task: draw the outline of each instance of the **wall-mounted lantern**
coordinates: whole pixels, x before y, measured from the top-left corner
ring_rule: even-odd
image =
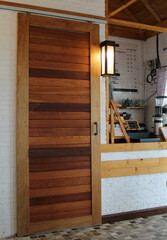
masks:
[[[116,45],[114,41],[105,40],[107,41],[103,41],[100,45],[101,51],[101,75],[104,76],[110,76],[115,75],[115,47],[119,46],[117,43]]]

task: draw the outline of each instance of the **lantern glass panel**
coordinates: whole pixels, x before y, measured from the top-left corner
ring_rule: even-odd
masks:
[[[105,46],[103,46],[101,50],[101,60],[102,68],[101,66],[102,75],[105,74]]]
[[[115,51],[114,46],[107,46],[107,74],[114,74],[114,57],[115,59],[114,53],[114,49]]]

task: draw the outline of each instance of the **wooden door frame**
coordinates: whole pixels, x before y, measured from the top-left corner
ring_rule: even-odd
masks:
[[[16,138],[17,172],[17,232],[19,236],[41,231],[46,231],[55,229],[88,225],[101,224],[101,184],[100,137],[100,130],[98,135],[94,135],[94,124],[96,121],[100,127],[100,65],[99,42],[99,25],[96,24],[60,19],[27,14],[23,13],[18,13],[18,44],[17,67],[17,105]],[[76,219],[67,219],[36,223],[30,224],[29,207],[29,160],[28,156],[29,148],[29,26],[34,26],[45,27],[91,33],[90,34],[90,69],[91,91],[91,154],[92,198],[92,216],[80,217]]]

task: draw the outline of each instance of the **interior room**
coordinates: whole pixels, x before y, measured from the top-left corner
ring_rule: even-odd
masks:
[[[0,143],[0,238],[16,240],[23,239],[108,239],[166,239],[167,233],[165,226],[167,215],[167,56],[167,2],[162,0],[76,0],[46,1],[34,0],[10,0],[0,2]]]

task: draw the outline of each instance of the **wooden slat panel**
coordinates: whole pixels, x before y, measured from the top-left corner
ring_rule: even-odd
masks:
[[[41,28],[33,26],[30,26],[30,36],[34,36],[51,37],[55,38],[64,39],[72,41],[78,40],[80,41],[89,43],[89,33],[83,33],[75,32],[75,33],[71,31],[65,31],[57,29]]]
[[[84,48],[78,49],[79,48],[70,47],[66,48],[61,46],[51,46],[47,45],[31,44],[30,42],[30,52],[32,51],[39,52],[52,53],[59,54],[70,55],[72,58],[73,54],[75,56],[81,57],[79,56],[85,56],[85,57],[89,56],[89,50],[88,48],[82,49]]]
[[[51,53],[39,52],[31,51],[29,54],[30,61],[31,60],[48,61],[62,62],[69,63],[75,63],[89,65],[89,57],[81,56],[80,57],[76,56],[73,55],[72,57],[69,55],[59,54]]]
[[[79,119],[86,120],[90,119],[90,112],[52,112],[54,111],[50,112],[45,112],[45,114],[41,111],[42,112],[38,111],[30,111],[29,114],[29,119],[36,120],[41,119],[45,120],[43,119],[48,119],[52,120],[50,119],[61,120],[59,119],[63,120],[63,119],[65,120],[70,119],[68,120],[73,119],[75,120]]]
[[[73,103],[75,104],[63,103],[31,103],[30,101],[29,106],[29,110],[32,111],[50,111],[67,112],[90,112],[90,104],[81,104]]]
[[[50,171],[54,171],[69,170],[79,169],[82,176],[82,170],[80,169],[90,169],[91,165],[91,162],[89,161],[76,161],[78,162],[73,161],[75,162],[70,162],[54,163],[40,164],[38,163],[34,164],[30,164],[30,172],[36,172],[37,175],[37,172],[46,171],[44,172]],[[59,176],[59,174],[56,175]],[[68,176],[68,173],[67,174]]]
[[[51,86],[53,87],[41,86],[30,86],[29,89],[30,93],[41,94],[50,94],[67,95],[82,95],[86,96],[89,95],[90,97],[90,88],[86,88],[72,87],[55,87]]]
[[[30,216],[31,222],[48,221],[54,220],[63,219],[69,218],[70,219],[74,217],[76,218],[78,217],[87,216],[91,215],[91,209],[89,208],[87,209],[83,209],[75,211],[69,211],[57,213],[47,214],[42,215]]]
[[[83,169],[81,170],[72,170],[58,171],[54,171],[54,170],[47,172],[31,172],[30,175],[30,181],[37,180],[53,179],[69,177],[73,177],[90,176],[90,169]]]
[[[30,68],[43,69],[52,69],[57,70],[70,71],[74,71],[89,72],[89,65],[79,64],[72,63],[60,62],[46,61],[32,60],[29,62]]]
[[[76,72],[71,71],[67,71],[47,69],[42,69],[30,68],[29,71],[29,76],[32,77],[49,78],[55,78],[66,79],[70,79],[75,80],[73,79],[79,80],[89,80],[89,74],[88,72],[74,71]]]
[[[32,85],[35,86],[40,86],[38,85],[42,86],[57,87],[55,86],[60,87],[89,87],[90,85],[90,81],[88,80],[71,79],[54,78],[46,78],[40,77],[42,78],[36,77],[38,78],[34,77],[31,77],[29,78],[30,86]]]
[[[167,148],[167,143],[165,142],[159,142],[151,143],[147,142],[149,143],[131,143],[111,144],[102,144],[101,147],[101,152],[118,152],[135,151],[145,151],[154,149],[155,150],[162,150]]]
[[[128,160],[118,161],[113,161],[113,163],[107,162],[102,162],[102,177],[105,178],[115,177],[126,176],[138,175],[149,174],[160,173],[167,172],[167,158],[152,158],[148,159],[143,159],[129,160],[129,167],[126,165],[127,161]],[[132,164],[131,162],[132,160]],[[119,164],[120,161],[120,165]]]
[[[49,148],[47,149],[52,148],[66,148],[68,145],[68,148],[79,147],[88,147],[91,145],[87,143],[76,143],[78,144],[74,143],[76,144],[70,144],[70,142],[67,146],[67,144],[60,144],[62,145],[58,144],[53,144],[51,145],[47,144],[43,144],[41,147],[41,149],[44,149]],[[34,150],[35,148],[39,149],[39,145],[33,145]]]
[[[82,103],[80,104],[88,103],[89,105],[90,101],[90,96],[73,96],[75,95],[71,96],[65,95],[61,96],[63,95],[43,94],[38,94],[30,93],[29,96],[30,102],[35,102],[40,103],[38,102],[53,103]]]
[[[42,45],[57,46],[68,47],[72,47],[82,49],[83,48],[89,49],[89,41],[84,41],[72,39],[66,39],[64,36],[64,38],[60,35],[59,37],[53,36],[55,37],[45,36],[36,36],[30,35],[30,43]]]
[[[70,202],[68,203],[52,204],[48,205],[32,206],[30,208],[30,212],[31,216],[38,214],[50,213],[54,213],[64,211],[74,211],[80,209],[90,209],[91,207],[91,201],[89,200],[87,201]]]
[[[29,136],[32,137],[40,137],[57,136],[90,136],[91,131],[90,128],[30,128],[29,131]]]
[[[63,156],[59,157],[61,156],[57,157],[53,157],[49,158],[50,157],[44,158],[30,158],[29,162],[31,163],[29,164],[43,164],[56,163],[69,162],[67,163],[72,162],[88,161],[91,161],[91,156],[87,155],[89,156],[83,156],[80,155],[76,156],[69,156],[61,157]]]
[[[55,128],[53,127],[62,128],[90,128],[90,120],[30,120],[29,122],[30,128],[46,128],[44,127],[51,128]]]
[[[78,177],[74,178],[68,178],[49,180],[35,181],[31,181],[30,184],[30,189],[34,189],[51,188],[60,187],[73,186],[82,185],[86,185],[91,183],[91,181],[90,177]],[[38,205],[39,204],[37,200]]]
[[[43,189],[31,189],[30,192],[30,198],[46,196],[51,196],[62,195],[62,191],[64,195],[65,194],[72,194],[78,192],[76,193],[91,192],[91,188],[90,184],[88,185],[71,186],[65,187],[50,188],[48,189],[49,188]]]
[[[32,158],[47,158],[68,156],[90,156],[91,154],[91,148],[89,147],[74,147],[70,148],[63,148],[45,149],[29,149],[29,157]]]
[[[78,193],[65,195],[53,196],[48,197],[50,196],[45,197],[33,198],[30,199],[30,206],[37,206],[41,205],[54,204],[70,202],[83,201],[87,200],[91,200],[91,196],[90,192],[86,193]]]

